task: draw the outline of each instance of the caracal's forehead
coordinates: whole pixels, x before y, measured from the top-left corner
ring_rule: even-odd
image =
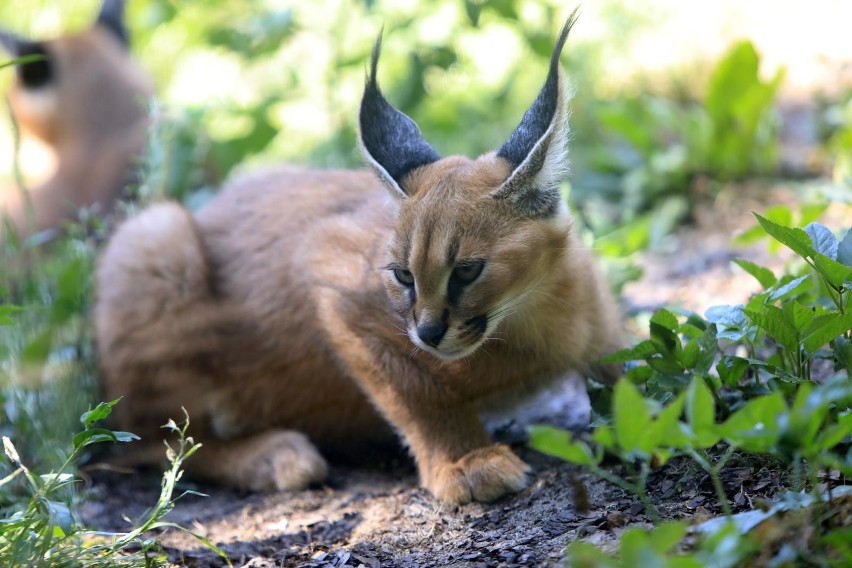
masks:
[[[402,204],[391,252],[397,259],[406,263],[418,275],[440,272],[441,268],[450,268],[460,261],[483,258],[510,220],[510,209],[489,195],[501,185],[508,173],[508,169],[492,156],[486,156],[475,161],[460,157],[447,158],[414,172],[406,183],[406,189],[412,196]]]

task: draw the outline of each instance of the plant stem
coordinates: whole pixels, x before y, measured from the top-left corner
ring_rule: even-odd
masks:
[[[792,469],[793,481],[793,489],[797,492],[801,491],[802,485],[802,470],[801,457],[798,451],[793,457]]]
[[[735,451],[735,446],[729,446],[724,455],[717,462],[715,466],[711,466],[708,457],[691,448],[687,448],[687,451],[690,456],[710,477],[719,501],[726,517],[730,517],[732,512],[728,498],[719,474]]]

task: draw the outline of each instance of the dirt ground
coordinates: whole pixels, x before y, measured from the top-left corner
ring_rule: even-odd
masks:
[[[456,508],[443,506],[417,485],[416,471],[404,455],[374,469],[333,467],[327,485],[295,494],[250,494],[184,483],[181,488],[203,491],[210,497],[183,497],[168,518],[204,536],[225,550],[236,566],[353,567],[550,566],[559,564],[567,544],[579,538],[610,549],[628,526],[651,526],[641,504],[629,494],[564,463],[524,448],[524,425],[546,423],[581,429],[588,419],[588,403],[581,383],[567,383],[539,397],[514,414],[514,420],[500,418],[489,421],[494,436],[513,445],[534,470],[529,488],[493,504],[471,504]],[[731,235],[754,224],[750,211],[762,211],[768,204],[790,202],[799,192],[797,185],[731,187],[710,206],[698,210],[696,222],[663,242],[659,250],[644,255],[645,277],[625,288],[624,301],[629,310],[651,309],[670,303],[701,313],[712,304],[743,302],[757,287],[752,278],[729,261],[738,255],[779,269],[786,259],[769,255],[763,243],[744,249],[731,250]],[[97,472],[92,475],[91,498],[83,510],[84,522],[102,530],[128,530],[127,519],[139,518],[156,500],[160,484],[157,472],[128,475],[116,472]],[[657,506],[666,517],[700,520],[721,514],[708,477],[676,463],[651,476],[650,485]],[[756,499],[773,498],[780,483],[758,465],[732,463],[723,474],[735,511],[752,509]],[[223,561],[188,535],[172,530],[160,536],[171,561],[180,566],[219,566]],[[828,211],[826,222],[834,227],[852,226],[850,207],[836,206]]]

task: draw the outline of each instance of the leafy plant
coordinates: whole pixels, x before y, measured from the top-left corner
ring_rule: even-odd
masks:
[[[607,363],[636,362],[615,387],[611,399],[599,396],[595,408],[599,416],[591,433],[572,436],[569,432],[543,425],[530,428],[530,444],[535,449],[585,467],[602,478],[636,495],[652,518],[660,519],[647,492],[649,474],[675,457],[689,458],[708,474],[726,517],[733,514],[720,473],[734,455],[752,454],[770,456],[790,466],[792,490],[812,490],[813,498],[820,502],[819,473],[824,470],[852,476],[852,384],[849,380],[852,357],[852,326],[848,298],[852,282],[852,231],[839,241],[824,225],[812,222],[803,231],[755,215],[764,232],[802,258],[805,274],[776,276],[772,271],[740,258],[734,261],[765,287],[745,305],[712,307],[706,317],[661,308],[649,319],[649,338],[604,359]],[[668,552],[683,536],[683,530],[659,527],[660,534],[643,535],[629,531],[622,537],[621,564],[587,545],[572,545],[569,564],[577,566],[628,566],[632,565],[691,566],[708,558],[702,550],[692,556],[671,556]],[[729,526],[709,539],[728,539],[729,552],[738,551],[726,560],[713,559],[714,565],[733,565],[755,550],[753,543]],[[812,362],[819,358],[831,361],[835,375],[816,380]],[[606,455],[619,459],[623,473],[619,475],[603,465]],[[834,546],[830,526],[819,540],[819,546]],[[749,356],[730,354],[731,346],[744,347]]]
[[[713,69],[701,100],[694,103],[684,104],[668,98],[646,94],[599,105],[596,116],[606,133],[620,142],[606,158],[607,166],[601,163],[599,171],[612,173],[620,185],[620,214],[629,219],[664,201],[681,210],[681,215],[689,211],[689,194],[700,178],[727,181],[772,172],[776,166],[778,150],[778,126],[773,111],[776,96],[785,72],[779,69],[769,80],[761,79],[759,54],[748,40],[733,45]]]
[[[71,489],[79,480],[70,472],[86,448],[105,442],[129,442],[138,438],[131,433],[114,431],[98,427],[97,423],[108,417],[118,400],[99,404],[79,417],[84,428],[72,438],[72,450],[63,464],[56,470],[46,474],[37,475],[26,465],[9,437],[3,436],[4,451],[15,469],[0,481],[0,490],[6,490],[19,477],[27,497],[4,509],[0,525],[0,564],[11,566],[87,566],[108,564],[114,566],[144,566],[165,565],[165,558],[158,553],[158,540],[144,537],[149,531],[162,528],[172,528],[186,532],[217,553],[230,564],[225,554],[205,538],[163,518],[172,508],[177,498],[173,497],[176,485],[182,475],[182,463],[201,447],[186,436],[189,419],[181,428],[171,420],[165,427],[178,436],[178,448],[168,448],[167,457],[171,465],[163,477],[161,493],[156,504],[131,532],[123,533],[88,532],[77,520],[70,502]]]

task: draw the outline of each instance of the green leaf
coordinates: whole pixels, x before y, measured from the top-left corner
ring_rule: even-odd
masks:
[[[760,284],[765,288],[768,288],[776,283],[777,279],[772,271],[766,268],[744,259],[737,258],[732,261],[742,268],[748,273],[757,279]]]
[[[771,221],[784,226],[791,226],[793,223],[793,217],[792,212],[789,207],[782,205],[772,205],[764,211],[764,216]],[[748,244],[753,243],[765,237],[768,234],[758,225],[749,229],[737,236],[734,240],[737,244]],[[772,252],[776,252],[777,248],[778,242],[772,241],[769,248]]]
[[[94,428],[80,432],[73,437],[73,446],[75,450],[85,446],[105,442],[131,442],[140,438],[132,433],[120,431],[113,431],[102,428]]]
[[[763,229],[771,236],[804,258],[810,257],[815,253],[810,238],[807,233],[800,229],[787,227],[773,222],[756,213],[755,216]]]
[[[810,277],[806,275],[791,280],[785,283],[779,282],[768,290],[766,291],[769,293],[765,301],[770,303],[785,299],[786,297],[795,295],[799,293],[801,288],[805,287]]]
[[[849,331],[852,327],[852,312],[843,315],[838,313],[815,317],[808,327],[802,333],[801,340],[806,351],[811,354],[815,353],[819,348]]]
[[[87,293],[87,283],[91,276],[91,268],[83,258],[73,258],[64,265],[57,279],[56,296],[51,306],[51,319],[53,323],[63,323],[83,312]]]
[[[530,447],[542,453],[553,456],[578,465],[589,466],[597,463],[589,447],[582,441],[574,440],[570,432],[554,427],[543,425],[535,425],[528,428]]]
[[[122,399],[121,398],[106,402],[101,402],[93,409],[83,413],[79,419],[85,428],[88,428],[98,422],[107,418],[111,414],[112,408]]]
[[[781,308],[787,320],[798,333],[802,331],[809,326],[816,316],[814,310],[806,307],[797,301],[793,300],[784,303]]]
[[[688,529],[687,523],[681,522],[666,522],[659,525],[652,530],[649,535],[649,539],[652,547],[657,553],[662,554],[666,553],[673,549],[684,537]]]
[[[660,355],[658,356],[651,357],[646,360],[649,367],[661,374],[666,375],[681,375],[685,370],[675,355]]]
[[[753,322],[762,329],[786,349],[791,352],[798,353],[798,341],[797,332],[792,323],[788,321],[786,316],[782,310],[771,305],[765,305],[760,312],[753,310],[744,310],[745,315]]]
[[[835,236],[828,228],[821,224],[816,222],[812,222],[805,227],[805,231],[810,238],[816,252],[820,253],[833,260],[837,259],[838,249],[838,242]]]
[[[617,451],[615,434],[611,426],[607,424],[601,424],[593,432],[591,436],[592,440],[601,447],[614,452]]]
[[[845,337],[837,337],[832,344],[832,350],[836,361],[839,366],[847,371],[847,375],[852,376],[852,342]]]
[[[47,508],[51,525],[60,529],[63,533],[57,537],[62,538],[72,533],[74,525],[74,519],[71,510],[65,503],[48,500],[43,501]]]
[[[737,327],[742,327],[748,323],[743,313],[744,306],[740,304],[738,305],[720,305],[709,307],[705,313],[706,319],[710,322],[728,327],[732,326]]]
[[[846,266],[852,267],[852,230],[849,230],[838,245],[836,260]]]
[[[697,341],[699,348],[699,355],[693,368],[698,372],[704,374],[708,374],[719,353],[719,347],[717,329],[715,325],[710,325],[705,329],[704,333]]]
[[[651,338],[660,348],[659,350],[662,355],[673,355],[676,361],[681,349],[681,344],[677,334],[679,326],[676,316],[671,312],[663,308],[657,311],[650,319],[649,328]]]
[[[675,314],[665,308],[661,308],[654,313],[650,320],[651,322],[659,325],[670,331],[675,332],[677,331],[679,327],[677,317]]]
[[[749,365],[748,360],[736,356],[724,355],[716,366],[716,370],[720,378],[725,385],[729,387],[735,387],[743,376]]]
[[[645,458],[650,457],[650,451],[651,446],[646,438],[647,430],[651,421],[644,398],[633,384],[627,381],[620,381],[615,385],[613,403],[614,425],[616,441],[623,452],[628,453],[636,453]]]
[[[628,530],[622,535],[619,556],[621,560],[620,566],[626,567],[659,568],[699,568],[703,565],[694,557],[674,555],[673,548],[684,538],[689,526],[683,522],[667,522],[659,525],[650,530],[642,528],[633,528]],[[579,564],[572,558],[571,566],[601,566],[601,564],[591,563],[583,565]]]
[[[786,415],[788,410],[782,394],[779,391],[753,399],[733,414],[728,419],[720,428],[720,433],[729,443],[746,451],[754,453],[770,453],[775,450],[780,434],[779,420],[782,415]]]
[[[644,340],[630,348],[623,349],[600,359],[600,362],[604,364],[617,363],[624,363],[634,361],[643,360],[657,352],[657,346],[652,340]]]
[[[649,429],[648,434],[649,439],[653,442],[653,446],[680,449],[686,447],[689,443],[689,438],[684,432],[680,420],[686,401],[686,393],[682,392],[670,403],[663,408],[657,415],[653,421]]]
[[[852,267],[847,266],[836,261],[820,253],[813,254],[813,261],[817,270],[833,288],[840,289],[847,280],[852,280]]]
[[[818,396],[812,396],[814,388],[812,383],[804,382],[800,384],[785,424],[782,416],[782,433],[781,446],[790,453],[799,449],[806,450],[810,446],[828,411],[827,405],[820,403]]]
[[[848,436],[852,435],[852,410],[839,415],[836,422],[826,427],[817,437],[814,443],[813,452],[820,452],[829,451],[839,444]]]
[[[694,368],[698,360],[699,352],[698,340],[692,339],[686,345],[681,353],[679,354],[678,359],[681,365],[685,369],[690,369]]]
[[[719,437],[716,431],[715,412],[715,402],[709,389],[702,379],[696,376],[690,384],[686,398],[686,412],[689,424],[695,439],[696,445],[703,448],[710,447],[718,442]]]
[[[565,565],[580,568],[615,568],[623,564],[617,563],[616,560],[593,545],[588,543],[575,541],[568,547],[565,561]]]

